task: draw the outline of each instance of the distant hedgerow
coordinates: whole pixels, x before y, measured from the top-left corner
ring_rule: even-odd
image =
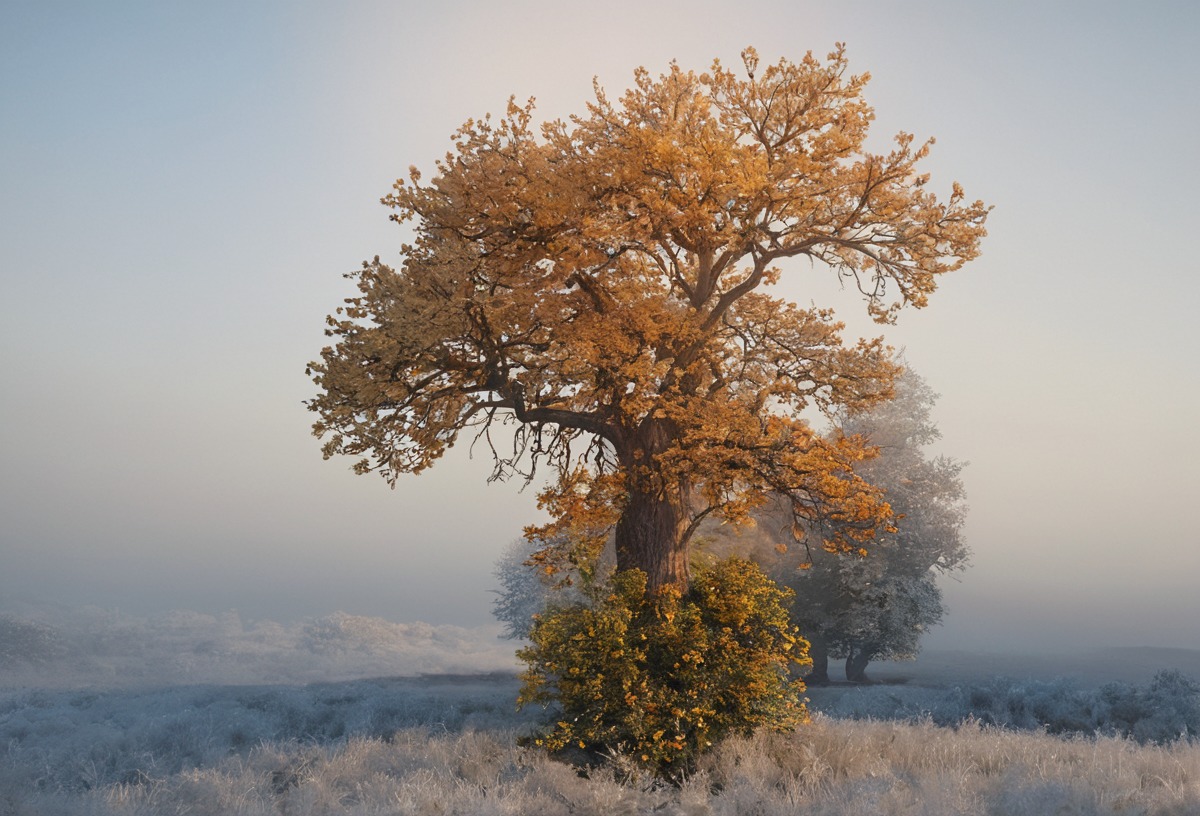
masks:
[[[21,619],[8,614],[0,614],[0,663],[8,664],[25,663],[37,663],[62,656],[65,650],[60,633],[50,625],[37,621]]]
[[[537,618],[529,637],[533,644],[517,653],[527,665],[519,703],[556,704],[556,721],[530,742],[553,751],[575,748],[594,753],[618,751],[665,777],[688,769],[697,756],[729,734],[747,735],[759,727],[786,731],[807,720],[803,683],[791,677],[790,664],[809,665],[808,646],[788,619],[792,591],[779,587],[749,561],[730,558],[696,574],[686,597],[671,587],[647,597],[645,573],[634,569],[615,574],[604,595],[587,604],[552,607]]]
[[[895,687],[880,686],[856,689],[855,694],[821,702],[821,714],[840,719],[901,720],[915,723],[927,719],[937,726],[957,728],[967,722],[1010,730],[1042,730],[1052,735],[1117,736],[1145,744],[1166,744],[1182,739],[1200,743],[1200,684],[1177,670],[1159,671],[1147,685],[1111,682],[1097,688],[1082,686],[1070,679],[1043,681],[1000,677],[946,689],[911,687],[903,694]]]

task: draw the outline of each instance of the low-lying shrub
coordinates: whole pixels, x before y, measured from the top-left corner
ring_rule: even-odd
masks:
[[[557,752],[571,747],[592,753],[620,752],[666,776],[675,776],[691,767],[696,757],[728,734],[748,734],[758,727],[787,730],[806,720],[802,683],[789,675],[790,664],[806,665],[808,644],[799,637],[786,612],[791,592],[778,586],[749,561],[732,558],[697,573],[686,597],[670,586],[651,598],[646,595],[646,576],[636,569],[616,574],[604,595],[591,602],[551,608],[538,618],[529,637],[533,644],[518,655],[528,665],[519,702],[555,706],[554,723],[531,742]]]

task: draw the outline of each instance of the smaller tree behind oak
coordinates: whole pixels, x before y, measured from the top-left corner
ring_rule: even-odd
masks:
[[[537,536],[596,550],[614,527],[618,570],[641,569],[648,590],[688,590],[690,541],[704,518],[743,522],[769,492],[783,497],[797,522],[821,520],[829,550],[859,548],[892,519],[888,502],[853,470],[867,452],[852,439],[817,435],[802,416],[813,406],[829,415],[863,410],[890,396],[895,367],[880,339],[844,346],[830,312],[773,298],[765,291],[784,274],[802,276],[821,268],[855,283],[877,320],[891,322],[902,306],[924,307],[940,276],[976,257],[988,208],[968,201],[956,183],[945,202],[935,196],[918,166],[931,147],[901,132],[891,152],[875,155],[863,147],[873,113],[861,96],[868,77],[851,76],[841,47],[823,62],[811,56],[762,67],[753,49],[743,52],[743,77],[717,64],[701,75],[673,66],[657,79],[639,68],[633,87],[615,102],[599,90],[584,114],[534,129],[532,105],[510,103],[503,118],[467,121],[430,183],[415,169],[384,200],[397,222],[414,222],[415,237],[397,269],[376,259],[351,276],[359,290],[327,323],[335,342],[309,367],[320,391],[309,403],[326,453],[358,456],[358,472],[378,471],[387,480],[426,469],[465,431],[490,442],[496,424],[515,423],[515,442],[493,450],[496,478],[549,465],[553,479],[541,498],[553,519]],[[540,555],[549,570],[565,556],[552,546]],[[776,265],[794,257],[809,261],[785,269]]]
[[[791,615],[812,645],[813,667],[809,682],[828,682],[827,658],[845,658],[847,680],[863,681],[870,660],[915,658],[922,635],[943,619],[942,592],[936,580],[939,575],[964,568],[970,553],[961,533],[966,511],[961,462],[943,456],[927,457],[926,448],[940,436],[930,414],[937,396],[919,375],[907,368],[896,382],[896,397],[859,416],[843,418],[842,431],[861,435],[880,450],[878,455],[860,466],[860,475],[882,489],[897,515],[896,531],[879,536],[866,556],[816,551],[810,554],[793,550],[775,558],[772,572],[797,593]]]

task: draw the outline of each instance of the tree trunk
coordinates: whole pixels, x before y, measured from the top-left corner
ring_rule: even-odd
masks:
[[[828,649],[824,636],[820,634],[816,634],[809,637],[810,646],[809,655],[812,660],[812,666],[808,674],[804,679],[808,685],[822,686],[830,684],[828,669],[829,658]]]
[[[615,530],[617,570],[640,569],[647,575],[647,594],[653,593],[665,586],[672,585],[684,593],[688,590],[690,578],[688,538],[690,519],[687,484],[671,480],[656,470],[657,457],[674,445],[678,432],[673,423],[666,420],[649,418],[645,420],[618,454],[628,476],[627,500]]]
[[[667,585],[674,585],[684,592],[688,589],[690,576],[687,542],[682,538],[689,521],[682,500],[638,491],[631,491],[625,508],[616,526],[615,539],[618,570],[641,569],[647,576],[647,592],[653,592]]]
[[[862,683],[869,682],[865,674],[865,670],[871,658],[871,654],[869,650],[862,648],[858,649],[851,649],[846,659],[845,671],[847,680],[851,682],[857,682]]]

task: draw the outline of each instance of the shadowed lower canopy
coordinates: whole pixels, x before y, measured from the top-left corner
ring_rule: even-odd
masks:
[[[329,320],[327,333],[336,340],[309,369],[320,391],[309,403],[326,453],[357,456],[359,472],[377,471],[390,482],[430,466],[463,432],[492,446],[496,478],[550,466],[551,480],[541,497],[553,520],[535,534],[570,545],[542,553],[549,570],[560,556],[581,560],[615,527],[619,569],[641,568],[651,588],[688,585],[688,543],[700,521],[711,515],[739,523],[769,492],[787,497],[797,518],[824,531],[821,547],[857,549],[892,518],[882,494],[854,474],[854,463],[871,453],[857,437],[817,435],[802,416],[813,408],[829,415],[860,410],[889,397],[898,367],[880,339],[844,345],[830,310],[798,307],[768,293],[781,274],[812,275],[825,268],[858,286],[877,321],[892,322],[901,306],[924,307],[939,277],[976,256],[988,209],[954,184],[948,200],[938,200],[917,168],[930,149],[902,132],[886,155],[867,152],[863,145],[873,113],[861,96],[867,77],[849,75],[841,46],[823,61],[811,56],[762,68],[753,49],[743,52],[743,75],[715,64],[702,75],[673,66],[658,78],[639,68],[632,88],[614,103],[599,89],[583,115],[533,128],[533,106],[510,102],[504,118],[467,121],[429,183],[414,168],[383,201],[416,231],[397,268],[376,259],[351,275],[359,291]],[[491,434],[500,423],[512,425],[516,436]]]

